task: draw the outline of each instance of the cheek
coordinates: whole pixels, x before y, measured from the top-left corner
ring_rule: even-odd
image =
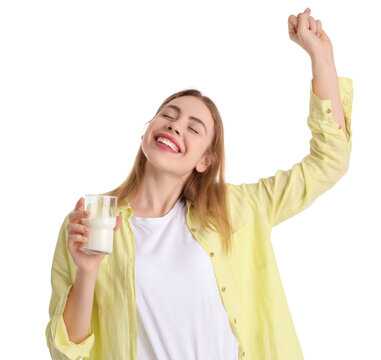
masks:
[[[186,148],[191,151],[193,157],[198,159],[205,155],[207,151],[207,148],[208,144],[207,144],[203,141],[192,141],[190,145]]]

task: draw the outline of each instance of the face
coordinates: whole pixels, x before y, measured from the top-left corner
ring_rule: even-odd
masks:
[[[199,172],[205,172],[211,162],[210,158],[205,152],[212,142],[214,134],[214,121],[208,108],[201,100],[194,96],[182,96],[171,101],[160,111],[150,123],[143,137],[142,144],[142,150],[147,158],[148,162],[147,166],[153,166],[164,171],[172,173],[179,176],[186,177],[195,169]],[[156,138],[158,133],[162,133],[171,136],[178,145],[179,152],[175,152],[166,145],[157,141]]]

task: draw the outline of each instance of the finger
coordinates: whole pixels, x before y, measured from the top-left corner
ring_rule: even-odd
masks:
[[[90,212],[78,211],[74,211],[69,214],[69,221],[73,223],[80,223],[80,222],[82,218],[86,218],[90,216]]]
[[[316,20],[317,30],[317,35],[320,36],[321,34],[322,28],[322,24],[320,20]]]
[[[92,230],[84,225],[72,223],[68,223],[67,227],[68,233],[69,235],[74,234],[89,234],[91,231]]]
[[[288,19],[288,28],[290,33],[296,32],[297,30],[297,26],[298,22],[296,16],[292,15],[290,15]]]
[[[73,234],[68,237],[68,247],[72,247],[75,246],[75,243],[80,242],[80,243],[87,242],[89,238],[83,235],[77,234]]]
[[[307,31],[309,28],[309,19],[308,21],[309,16],[307,12],[302,12],[304,13],[299,13],[297,17],[298,23],[298,33]]]
[[[310,16],[308,20],[309,20],[309,28],[310,28],[312,32],[316,34],[317,30],[317,27],[316,22],[314,18]]]

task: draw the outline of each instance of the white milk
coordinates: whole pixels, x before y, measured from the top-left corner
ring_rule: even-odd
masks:
[[[90,228],[90,232],[88,235],[89,242],[83,243],[83,247],[84,252],[91,254],[107,254],[112,253],[113,247],[113,229],[116,224],[116,217],[110,217],[108,218],[82,218],[82,224]]]

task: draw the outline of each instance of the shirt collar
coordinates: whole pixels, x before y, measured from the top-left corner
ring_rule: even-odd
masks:
[[[117,213],[119,214],[125,212],[128,220],[133,213],[133,210],[128,202],[126,205],[122,205],[117,207]],[[188,214],[192,205],[194,206],[194,202],[188,199],[186,199],[187,213]]]

